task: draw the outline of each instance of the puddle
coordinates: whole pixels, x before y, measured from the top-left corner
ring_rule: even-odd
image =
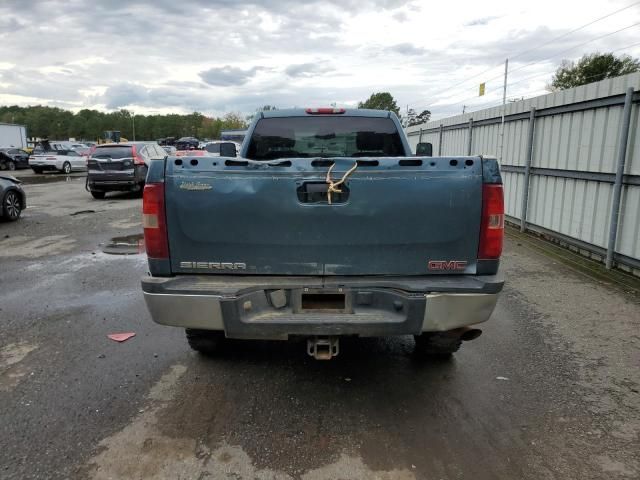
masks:
[[[15,177],[24,184],[39,184],[59,182],[70,182],[75,180],[84,178],[84,176],[63,175],[63,174],[52,173],[50,174],[39,174],[32,176],[25,176],[23,177],[19,176]]]
[[[103,252],[107,254],[120,255],[133,255],[143,253],[145,252],[144,238],[143,234],[128,235],[130,236],[113,237],[102,249]]]

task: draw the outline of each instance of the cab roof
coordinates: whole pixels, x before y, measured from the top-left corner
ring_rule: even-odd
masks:
[[[328,116],[351,116],[377,118],[386,118],[390,117],[391,112],[384,110],[362,109],[345,109],[343,113],[339,113],[317,114],[307,113],[306,109],[300,108],[293,109],[271,110],[260,112],[262,116],[261,118],[296,117],[304,117],[311,116],[309,117]]]

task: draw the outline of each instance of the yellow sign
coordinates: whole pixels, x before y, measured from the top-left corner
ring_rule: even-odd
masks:
[[[479,85],[479,96],[484,96],[485,94],[485,84],[484,82]]]

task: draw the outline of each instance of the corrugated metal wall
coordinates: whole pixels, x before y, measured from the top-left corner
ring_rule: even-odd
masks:
[[[420,139],[433,144],[434,155],[468,155],[469,121],[473,119],[471,155],[497,156],[502,166],[507,214],[514,219],[521,219],[525,179],[524,168],[527,161],[527,146],[531,108],[536,108],[533,149],[526,221],[529,226],[542,228],[596,247],[595,252],[607,247],[616,167],[620,146],[624,96],[629,87],[634,88],[618,233],[615,248],[619,261],[637,268],[640,260],[640,136],[637,131],[640,118],[640,74],[632,74],[509,104],[505,108],[504,139],[500,137],[502,106],[434,121],[406,129],[413,149]]]

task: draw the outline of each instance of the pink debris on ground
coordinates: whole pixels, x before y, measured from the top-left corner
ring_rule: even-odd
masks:
[[[119,342],[123,342],[137,335],[133,332],[128,332],[126,333],[116,333],[107,335],[109,339]]]

